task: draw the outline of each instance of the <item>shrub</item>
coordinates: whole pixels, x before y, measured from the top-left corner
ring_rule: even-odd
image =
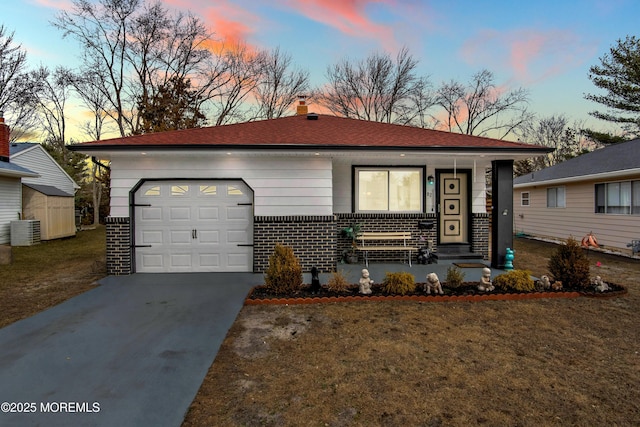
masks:
[[[269,264],[265,274],[265,285],[267,289],[275,294],[288,294],[299,290],[303,281],[302,268],[299,261],[295,255],[292,248],[278,244],[277,243],[272,254],[269,259]]]
[[[342,293],[346,292],[349,288],[349,283],[343,271],[338,271],[332,273],[327,283],[327,289],[332,292]]]
[[[412,274],[405,272],[397,272],[393,273],[386,273],[385,277],[382,283],[382,289],[384,293],[393,294],[404,295],[408,293],[414,292],[416,287],[415,278]]]
[[[464,280],[465,274],[459,267],[453,266],[447,269],[446,283],[447,287],[454,289],[460,287]]]
[[[499,275],[493,279],[493,283],[496,287],[506,291],[512,290],[529,292],[535,290],[535,284],[533,280],[530,276],[531,272],[524,270],[512,270],[507,273]]]
[[[555,252],[550,258],[548,264],[549,271],[555,280],[562,282],[565,287],[576,288],[586,288],[590,286],[589,262],[578,242],[574,238],[569,238],[565,244],[558,246]]]

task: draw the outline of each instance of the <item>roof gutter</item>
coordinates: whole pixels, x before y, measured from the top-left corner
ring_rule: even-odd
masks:
[[[602,180],[640,174],[640,168],[635,168],[631,169],[628,169],[616,171],[597,173],[597,174],[584,175],[537,181],[532,181],[514,184],[512,188],[521,188],[539,185],[552,185],[565,184],[570,182]]]

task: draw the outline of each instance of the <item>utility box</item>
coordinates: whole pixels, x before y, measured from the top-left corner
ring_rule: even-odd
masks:
[[[20,220],[18,221],[11,221],[11,246],[29,246],[41,243],[40,220]]]

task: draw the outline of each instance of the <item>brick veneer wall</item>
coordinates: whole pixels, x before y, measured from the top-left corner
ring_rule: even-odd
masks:
[[[489,260],[490,236],[490,213],[478,213],[472,215],[472,235],[471,250],[475,253],[481,253],[484,260]]]
[[[126,275],[131,274],[132,261],[131,242],[131,235],[130,218],[126,217],[106,217],[106,260],[107,274],[112,275]]]
[[[360,213],[348,213],[346,214],[337,214],[337,222],[338,240],[336,256],[336,260],[340,260],[344,251],[351,247],[351,241],[339,234],[341,230],[353,224],[360,224],[362,232],[395,232],[402,231],[411,232],[413,238],[406,245],[420,248],[429,246],[432,250],[436,250],[437,236],[437,230],[436,215],[424,213],[420,214],[382,214]],[[402,251],[375,251],[368,254],[369,261],[402,262],[407,260],[407,253]],[[418,221],[433,221],[435,226],[430,230],[422,230],[418,228]],[[363,254],[359,252],[359,261],[363,261]],[[401,244],[401,242],[385,242],[394,245]],[[416,254],[412,253],[414,262]],[[373,240],[371,244],[377,244]],[[380,244],[386,244],[381,240]]]
[[[336,263],[335,252],[337,235],[336,228],[336,218],[332,215],[327,216],[254,216],[254,272],[259,273],[264,272],[268,266],[268,261],[276,244],[280,243],[287,246],[291,246],[302,265],[303,271],[308,272],[315,266],[322,272],[331,272],[335,270]]]

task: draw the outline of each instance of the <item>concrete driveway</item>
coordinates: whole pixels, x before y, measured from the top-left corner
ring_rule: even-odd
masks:
[[[248,273],[193,273],[189,274],[141,274],[105,278],[98,287],[34,316],[15,323],[0,330],[0,425],[41,426],[85,425],[90,426],[179,426],[226,334],[236,317],[250,288],[263,280],[261,276]]]

